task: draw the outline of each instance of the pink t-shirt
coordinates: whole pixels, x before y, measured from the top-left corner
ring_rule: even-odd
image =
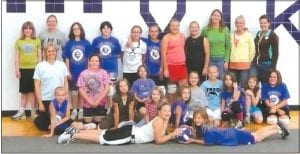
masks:
[[[100,69],[97,71],[91,71],[87,69],[82,72],[81,73],[78,79],[77,86],[85,91],[89,98],[91,98],[94,100],[98,99],[101,94],[103,91],[106,84],[110,84],[110,78],[108,74],[104,69]],[[99,106],[105,106],[107,100],[105,96],[100,102]],[[87,101],[83,100],[83,107],[87,108],[91,108],[91,107]]]
[[[145,107],[147,110],[149,118],[149,122],[150,121],[157,115],[158,105],[156,103],[152,102],[145,102]]]
[[[185,64],[185,55],[184,48],[185,40],[182,34],[181,33],[180,37],[173,39],[169,40],[168,43],[166,55],[167,59],[168,65],[180,65]]]

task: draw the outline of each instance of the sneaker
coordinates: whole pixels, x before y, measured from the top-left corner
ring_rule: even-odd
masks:
[[[244,129],[244,125],[242,121],[238,121],[235,127],[237,129]]]
[[[277,124],[280,128],[282,132],[281,135],[282,139],[286,139],[287,137],[288,135],[289,137],[289,133],[285,126],[280,122],[277,123]]]
[[[92,129],[96,129],[97,127],[98,126],[94,123],[86,123],[88,124],[84,124],[85,129],[89,130]]]
[[[18,111],[18,112],[10,118],[13,120],[17,120],[26,119],[26,117],[25,112]]]
[[[58,138],[58,143],[62,144],[66,144],[72,142],[70,141],[74,141],[73,135],[76,133],[76,129],[73,127],[71,126],[66,129],[65,130]]]
[[[67,144],[74,140],[72,135],[70,134],[66,134],[65,133],[61,134],[58,138],[58,143],[61,144]]]
[[[69,134],[75,134],[77,132],[76,128],[72,127],[74,126],[69,126],[69,127],[65,129],[64,133]]]
[[[77,116],[77,112],[76,109],[74,109],[71,114],[71,119],[74,120],[75,120]]]
[[[81,110],[79,110],[78,115],[78,120],[83,120],[83,111]]]

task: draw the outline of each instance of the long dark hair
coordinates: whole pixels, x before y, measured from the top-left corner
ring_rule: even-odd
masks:
[[[84,40],[85,38],[85,32],[83,27],[82,24],[81,24],[78,22],[74,22],[71,26],[70,28],[69,37],[70,40],[75,40],[75,35],[74,34],[73,27],[76,25],[78,25],[80,30],[80,40]]]

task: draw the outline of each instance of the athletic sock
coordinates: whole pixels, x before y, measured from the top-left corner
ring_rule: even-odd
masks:
[[[20,107],[20,113],[24,113],[25,111],[25,107]]]

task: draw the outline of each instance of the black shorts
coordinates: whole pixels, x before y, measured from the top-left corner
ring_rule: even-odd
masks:
[[[104,106],[99,106],[96,108],[83,108],[83,117],[87,117],[102,116],[106,116],[107,108],[106,110]]]
[[[77,81],[72,80],[68,80],[69,91],[70,90],[74,90],[74,91],[79,89],[76,84],[77,84]]]
[[[130,144],[134,139],[134,135],[132,135],[132,133],[133,125],[128,125],[121,127],[117,129],[112,130],[108,130],[102,135],[100,135],[100,144],[109,145],[115,145]]]
[[[159,76],[155,75],[149,75],[149,78],[153,80],[157,86],[166,86],[167,81],[166,78],[163,78],[163,80],[161,80],[160,81]]]
[[[135,109],[136,107],[137,112],[139,112],[139,109],[143,107],[145,107],[145,103],[143,102],[136,102]]]
[[[33,80],[34,69],[20,69],[21,77],[19,80],[20,84],[19,85],[19,92],[22,93],[34,92],[34,78]]]
[[[139,78],[138,77],[137,73],[123,73],[123,78],[126,78],[130,85],[129,86],[130,89],[132,85],[134,81],[135,81]]]
[[[286,114],[290,119],[289,109],[287,108],[279,108],[285,112],[285,116]],[[270,111],[271,110],[267,109],[267,116],[274,115],[279,116],[278,112],[274,113],[270,113]]]

